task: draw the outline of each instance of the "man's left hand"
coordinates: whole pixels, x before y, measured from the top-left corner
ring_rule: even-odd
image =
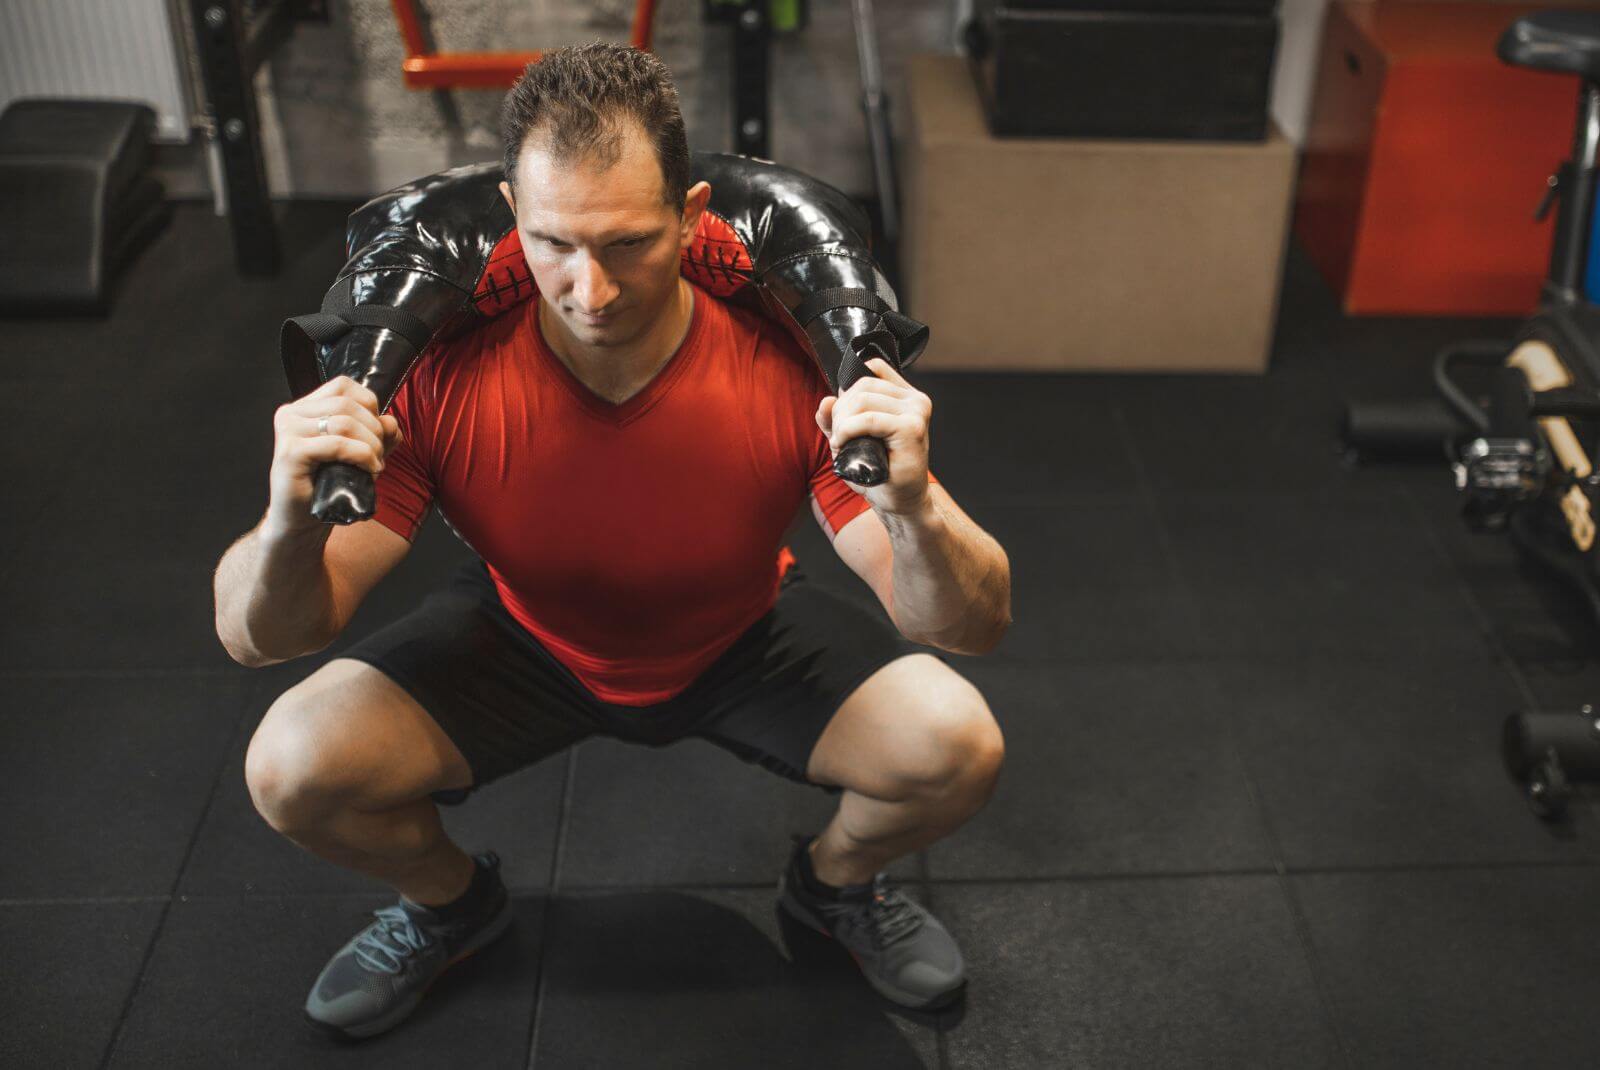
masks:
[[[927,506],[929,491],[929,423],[933,406],[929,397],[911,386],[887,361],[875,357],[866,363],[874,375],[861,377],[841,395],[823,398],[814,418],[828,440],[835,459],[841,447],[855,438],[871,436],[884,440],[889,458],[889,478],[885,483],[867,489],[845,481],[856,492],[863,495],[879,515],[912,516]]]

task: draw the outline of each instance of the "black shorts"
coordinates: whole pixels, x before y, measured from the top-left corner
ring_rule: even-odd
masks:
[[[785,575],[775,605],[682,692],[666,702],[641,707],[615,705],[598,699],[503,607],[484,563],[474,558],[457,571],[447,586],[427,596],[414,611],[356,643],[341,656],[369,663],[393,679],[420,703],[467,759],[475,778],[471,789],[434,793],[439,803],[458,803],[475,789],[596,734],[657,747],[693,736],[717,744],[742,759],[804,784],[811,751],[839,706],[875,671],[900,657],[930,651],[902,637],[888,618],[811,583],[795,564]]]

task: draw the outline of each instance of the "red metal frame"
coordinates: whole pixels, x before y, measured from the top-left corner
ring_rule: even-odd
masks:
[[[390,0],[405,47],[406,57],[402,64],[404,83],[411,88],[508,88],[515,84],[528,64],[539,60],[542,52],[435,52],[429,47],[413,0]],[[655,0],[636,0],[630,43],[633,47],[646,51],[651,49]]]

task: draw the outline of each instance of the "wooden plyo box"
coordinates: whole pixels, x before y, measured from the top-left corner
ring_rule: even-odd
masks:
[[[1263,143],[994,138],[986,127],[972,73],[960,57],[914,57],[908,71],[909,120],[902,152],[905,203],[902,260],[907,311],[930,324],[932,335],[920,369],[1264,372],[1269,358],[1295,164],[1294,148],[1276,128]]]

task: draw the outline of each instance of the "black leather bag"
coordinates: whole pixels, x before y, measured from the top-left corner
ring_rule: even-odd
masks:
[[[322,312],[285,321],[279,343],[291,391],[297,398],[337,375],[346,375],[373,390],[385,410],[430,342],[460,335],[534,295],[510,209],[498,192],[499,165],[485,164],[455,169],[406,184],[369,202],[351,215],[347,229],[349,258],[324,299]],[[871,256],[869,224],[860,208],[834,188],[785,167],[745,157],[695,153],[690,181],[709,181],[713,193],[695,242],[682,258],[681,272],[716,295],[757,304],[786,327],[813,357],[833,390],[841,392],[865,374],[865,361],[878,354],[899,369],[910,365],[927,345],[928,327],[899,313],[896,297]],[[312,512],[326,522],[351,523],[371,516],[375,502],[371,476],[354,466],[333,463],[319,470]],[[881,441],[868,438],[846,444],[834,462],[841,477],[866,487],[887,478],[887,456]]]

